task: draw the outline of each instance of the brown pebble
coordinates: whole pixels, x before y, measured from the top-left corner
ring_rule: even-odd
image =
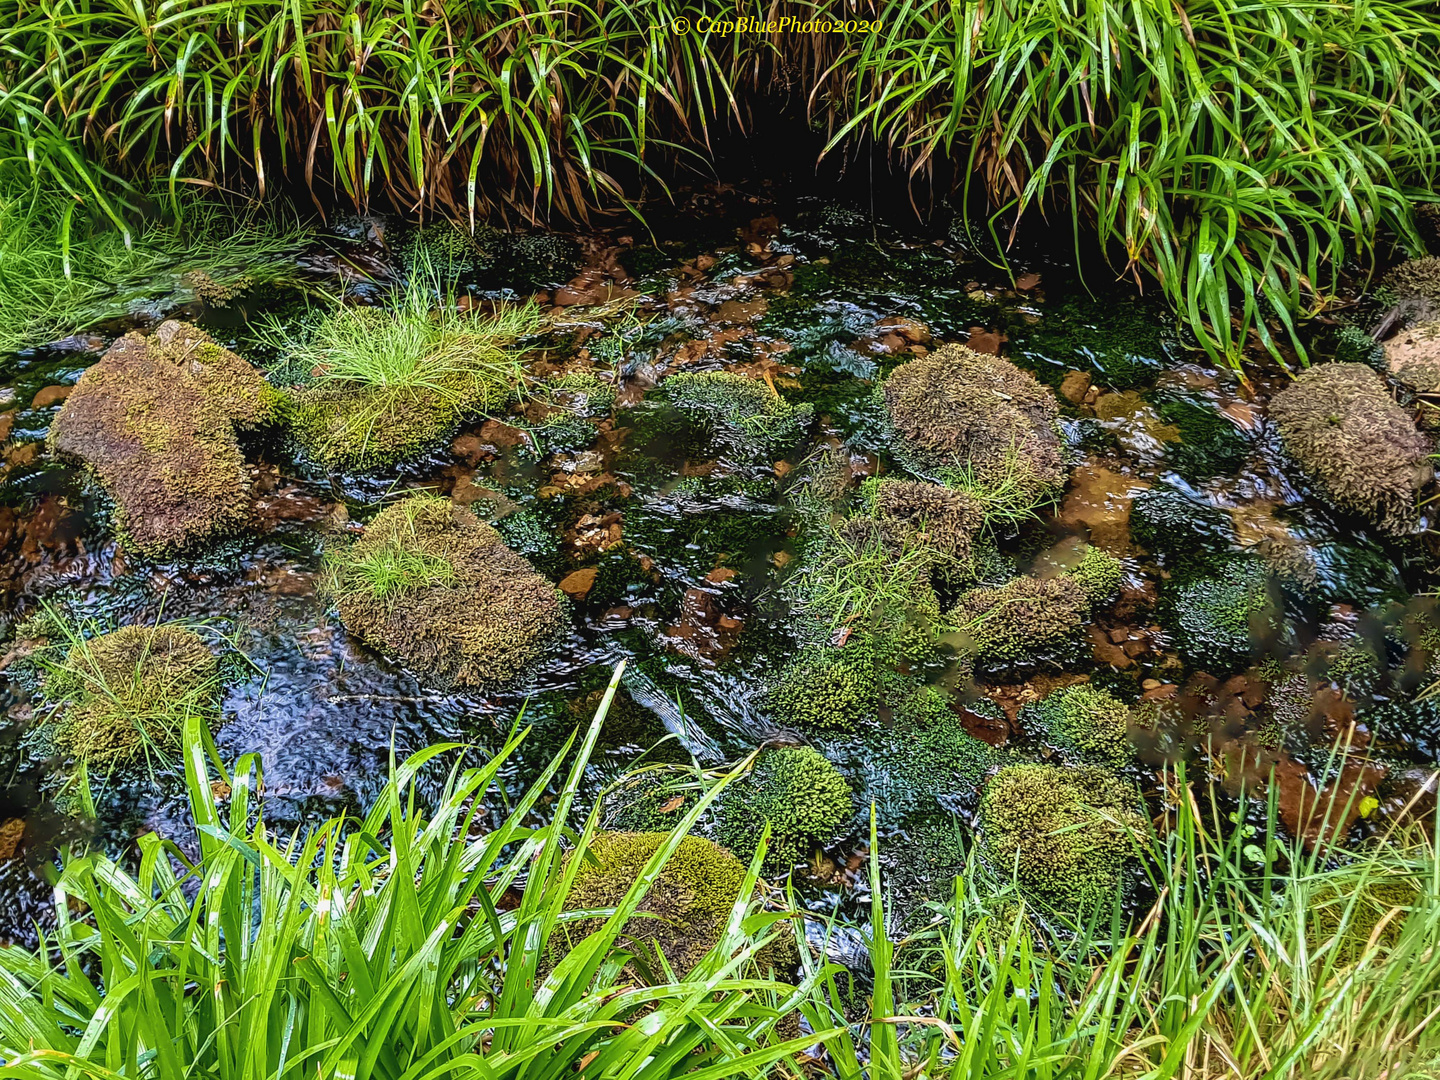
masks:
[[[44,388],[37,392],[32,401],[31,408],[36,409],[47,408],[65,401],[72,392],[73,387],[60,385],[52,385]]]
[[[1091,389],[1092,381],[1089,373],[1078,370],[1073,370],[1066,373],[1060,387],[1060,394],[1074,405],[1079,405],[1084,402],[1087,392]]]
[[[583,598],[594,585],[598,571],[596,567],[587,567],[572,572],[560,581],[559,587],[565,594],[575,599]]]

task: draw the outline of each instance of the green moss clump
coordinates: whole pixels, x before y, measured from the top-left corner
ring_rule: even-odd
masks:
[[[717,801],[717,836],[721,843],[740,857],[748,859],[758,845],[764,825],[769,822],[772,834],[765,865],[770,872],[784,873],[808,853],[813,845],[831,840],[853,814],[853,794],[850,786],[826,757],[810,747],[782,747],[762,751],[750,775],[730,785]]]
[[[969,559],[972,540],[983,524],[985,516],[985,506],[971,494],[938,484],[912,481],[884,479],[866,482],[876,518],[902,524],[908,528],[907,545],[931,548],[944,556],[963,561]]]
[[[1131,536],[1144,549],[1156,555],[1165,565],[1176,568],[1195,566],[1213,558],[1215,553],[1228,547],[1235,531],[1228,515],[1209,503],[1192,499],[1174,487],[1159,485],[1141,492],[1133,502],[1130,521]]]
[[[1086,683],[1063,688],[1048,695],[1040,702],[1023,708],[1019,718],[1027,728],[1032,728],[1068,757],[1079,762],[1117,766],[1126,763],[1132,755],[1129,733],[1131,716],[1129,708],[1107,691]]]
[[[669,376],[658,387],[660,394],[708,435],[721,449],[765,459],[775,458],[789,451],[802,439],[814,418],[813,408],[807,404],[793,405],[765,382],[729,372],[682,373]]]
[[[1341,966],[1353,965],[1367,952],[1371,936],[1382,919],[1395,909],[1401,909],[1380,931],[1375,942],[1377,953],[1382,956],[1391,950],[1399,940],[1406,922],[1407,912],[1422,900],[1422,894],[1412,881],[1392,877],[1365,878],[1358,886],[1346,882],[1346,887],[1323,885],[1309,891],[1305,898],[1306,913],[1305,932],[1307,946],[1313,957],[1318,950],[1327,946],[1334,951],[1325,957]]]
[[[438,271],[447,276],[466,275],[493,265],[503,245],[504,235],[494,228],[483,223],[478,223],[473,233],[467,227],[448,220],[439,219],[409,233],[401,247],[402,258],[412,270]]]
[[[980,805],[983,852],[996,872],[1007,877],[1013,872],[1018,885],[1037,900],[1058,910],[1084,915],[1111,901],[1122,888],[1125,861],[1137,847],[1132,834],[1142,832],[1144,824],[1137,789],[1105,769],[1090,767],[1072,769],[1038,764],[1018,764],[1001,769],[985,786]]]
[[[1326,364],[1308,369],[1273,397],[1269,408],[1288,453],[1336,506],[1364,517],[1390,534],[1403,534],[1414,529],[1418,517],[1417,494],[1433,475],[1430,457],[1435,447],[1417,428],[1410,414],[1395,403],[1378,373],[1361,364]]]
[[[626,777],[607,795],[605,802],[605,824],[607,828],[637,832],[671,832],[698,800],[700,792],[693,770],[647,769]]]
[[[1216,574],[1192,578],[1180,586],[1171,603],[1179,630],[1176,637],[1182,652],[1196,663],[1239,661],[1249,657],[1257,644],[1272,638],[1282,630],[1282,613],[1270,587],[1270,575],[1263,561],[1245,557],[1232,557],[1225,560]]]
[[[745,882],[746,868],[737,858],[706,839],[687,835],[679,845],[621,932],[637,957],[630,975],[663,977],[662,955],[679,977],[691,971],[719,941]],[[663,832],[603,832],[595,835],[583,856],[564,906],[567,911],[614,907],[621,902],[656,851],[669,839]],[[568,949],[602,927],[604,919],[596,918],[558,924],[554,960],[558,961]],[[760,969],[789,970],[797,958],[792,942],[783,937],[765,948],[757,959]]]
[[[179,626],[162,624],[153,626],[130,626],[87,640],[74,640],[62,662],[47,664],[40,694],[47,703],[57,707],[47,735],[49,743],[66,759],[106,771],[179,751],[186,716],[198,713],[213,721],[219,714],[221,683],[219,662],[199,634]]]
[[[862,643],[852,643],[840,649],[814,648],[807,650],[784,667],[764,694],[764,703],[781,723],[802,728],[852,731],[875,716],[880,688],[877,661],[873,651]]]
[[[948,617],[977,659],[993,661],[1012,661],[1064,640],[1078,629],[1089,609],[1089,602],[1085,591],[1071,574],[1044,579],[1022,575],[998,587],[982,586],[963,593]]]
[[[507,548],[494,528],[481,522],[470,510],[430,496],[414,496],[388,506],[370,522],[359,541],[328,556],[326,584],[347,630],[399,660],[438,686],[493,686],[511,680],[535,662],[566,624],[556,587],[535,572],[530,563]]]
[[[1064,453],[1055,425],[1060,410],[1054,393],[1030,375],[1005,360],[956,345],[949,345],[897,367],[880,388],[897,441],[897,454],[919,472],[952,473],[993,512],[991,503],[1002,502],[1020,514],[1055,494],[1066,478]]]
[[[274,421],[281,398],[259,372],[193,326],[169,320],[148,337],[134,331],[115,342],[102,359],[85,371],[53,423],[49,438],[57,453],[88,465],[115,502],[117,531],[126,545],[151,556],[165,554],[239,529],[250,516],[250,478],[236,433]]]
[[[1069,573],[1069,577],[1080,587],[1090,605],[1097,605],[1112,599],[1119,589],[1124,577],[1123,566],[1115,556],[1092,544],[1087,546],[1078,563]]]
[[[1235,472],[1243,465],[1249,451],[1249,443],[1237,428],[1211,405],[1179,397],[1170,397],[1160,401],[1158,411],[1161,419],[1179,430],[1181,442],[1167,447],[1167,456],[1171,464],[1181,475],[1198,480]]]
[[[1363,364],[1380,371],[1385,362],[1384,348],[1373,339],[1371,335],[1359,326],[1347,325],[1335,332],[1333,343],[1334,362]]]
[[[591,371],[572,371],[552,377],[544,386],[543,393],[547,402],[576,416],[595,419],[611,415],[617,400],[617,392],[615,386]]]

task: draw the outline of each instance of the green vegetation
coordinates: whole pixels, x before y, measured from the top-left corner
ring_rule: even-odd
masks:
[[[985,505],[967,490],[959,490],[939,484],[891,479],[866,480],[864,487],[876,517],[906,526],[905,546],[928,548],[947,558],[962,562],[968,559],[973,538],[985,521]]]
[[[1084,915],[1111,904],[1122,887],[1125,864],[1142,850],[1144,826],[1137,789],[1102,768],[1071,768],[1034,764],[1017,764],[1001,769],[987,784],[981,797],[980,816],[984,855],[998,875],[1014,878],[1026,893],[1043,906]]]
[[[854,813],[852,788],[825,757],[810,747],[781,747],[761,750],[749,775],[729,786],[717,805],[717,837],[721,844],[742,858],[748,858],[756,849],[767,825],[772,837],[765,866],[776,873],[784,873],[818,844],[831,841]]]
[[[764,701],[779,722],[805,729],[831,729],[850,732],[875,716],[879,701],[880,677],[878,660],[873,649],[862,640],[840,648],[812,648],[805,650],[781,670],[764,694]]]
[[[1117,558],[1096,545],[1087,544],[1077,563],[1067,574],[1079,587],[1092,606],[1102,604],[1114,598],[1124,578],[1123,566]]]
[[[1107,691],[1085,682],[1054,691],[1038,703],[1021,709],[1020,720],[1026,727],[1077,762],[1115,766],[1123,765],[1132,757],[1132,750],[1129,741],[1130,709]]]
[[[1335,505],[1364,517],[1386,531],[1400,535],[1414,529],[1418,514],[1417,493],[1433,476],[1431,441],[1419,432],[1410,413],[1394,402],[1383,379],[1366,365],[1330,363],[1308,370],[1274,396],[1269,409],[1287,451]]]
[[[119,339],[100,361],[87,368],[52,425],[48,439],[57,453],[88,465],[115,503],[116,529],[127,546],[148,555],[161,555],[232,532],[245,525],[251,515],[250,478],[236,433],[272,422],[280,410],[280,397],[256,370],[191,325],[168,321],[147,337],[135,331]]]
[[[488,316],[460,311],[433,271],[417,273],[386,308],[337,302],[301,333],[273,319],[266,335],[267,343],[285,357],[285,370],[300,373],[302,384],[292,391],[288,420],[301,447],[324,466],[346,470],[370,469],[399,462],[444,441],[466,418],[496,408],[514,393],[520,377],[520,366],[504,347],[540,328],[540,313],[531,305],[500,308]]]
[[[982,586],[964,592],[947,616],[964,650],[985,661],[1010,662],[1065,641],[1077,632],[1091,605],[1082,585],[1068,574],[1047,578],[1019,576],[998,587]]]
[[[434,496],[415,495],[387,506],[367,525],[364,535],[352,544],[328,552],[325,583],[345,627],[371,645],[411,666],[422,678],[441,686],[493,686],[513,679],[535,662],[566,624],[558,591],[524,559],[505,546],[495,529],[479,520],[471,511]]]
[[[1187,657],[1197,664],[1224,664],[1246,660],[1261,645],[1274,640],[1283,630],[1282,612],[1271,591],[1270,574],[1261,560],[1235,555],[1222,561],[1214,574],[1194,577],[1180,584],[1170,604],[1178,630],[1177,643]]]
[[[1210,404],[1180,396],[1167,396],[1159,402],[1158,412],[1162,421],[1177,428],[1182,442],[1166,447],[1167,458],[1176,471],[1193,480],[1205,480],[1220,474],[1232,474],[1242,466],[1249,451],[1249,443],[1236,426]]]
[[[724,936],[733,908],[747,884],[746,865],[709,840],[690,835],[680,841],[622,931],[633,957],[628,969],[652,983],[664,981],[669,973],[682,978],[698,966]],[[622,903],[656,852],[668,845],[669,832],[601,832],[594,835],[577,868],[564,907],[567,912],[614,908]],[[796,961],[792,938],[778,939],[756,956],[755,965],[762,973],[773,967],[783,978],[793,971]],[[596,917],[561,924],[552,948],[558,958],[604,926],[604,918]]]
[[[795,405],[785,400],[774,388],[763,381],[728,372],[680,372],[663,380],[658,389],[661,395],[705,432],[720,450],[764,461],[774,460],[795,447],[813,421],[815,410],[808,404]]]
[[[47,715],[42,722],[43,741],[61,755],[80,775],[94,775],[143,764],[152,769],[172,759],[179,750],[186,721],[193,715],[208,725],[218,721],[222,682],[219,660],[202,637],[189,627],[176,623],[128,626],[103,634],[92,634],[93,628],[76,629],[58,620],[51,620],[60,638],[50,642],[48,651],[56,658],[42,657],[38,663],[44,674],[39,693]]]

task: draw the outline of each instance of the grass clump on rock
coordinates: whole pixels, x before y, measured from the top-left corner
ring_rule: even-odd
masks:
[[[1274,396],[1269,408],[1288,453],[1338,507],[1360,515],[1391,534],[1403,534],[1416,526],[1418,493],[1434,474],[1430,459],[1435,447],[1417,428],[1410,414],[1395,403],[1378,373],[1362,364],[1328,364],[1309,369]]]
[[[713,371],[694,373],[684,372],[670,376],[659,384],[659,392],[670,404],[694,423],[723,451],[766,459],[779,457],[794,447],[804,435],[814,418],[814,408],[808,404],[791,404],[766,382],[730,372]]]
[[[1066,478],[1064,453],[1055,425],[1060,408],[1053,392],[1011,362],[958,345],[947,345],[926,356],[903,363],[894,370],[879,390],[895,433],[898,453],[912,470],[963,489],[983,504],[987,517],[1024,517],[1056,493]]]
[[[160,555],[237,530],[250,514],[250,478],[236,433],[266,424],[276,416],[280,398],[259,372],[193,326],[168,320],[148,336],[133,331],[115,342],[101,359],[85,371],[52,425],[50,440],[57,454],[85,463],[114,500],[117,530],[126,545],[148,555]]]
[[[692,835],[684,837],[622,931],[642,972],[663,973],[662,957],[679,977],[688,973],[718,942],[747,878],[746,866],[733,855],[709,840]],[[578,869],[563,908],[568,911],[615,907],[622,901],[657,850],[670,838],[665,832],[599,832],[593,837]],[[601,927],[604,921],[599,917],[561,924],[559,938],[551,944],[559,959],[570,946]],[[762,950],[757,959],[761,968],[793,968],[796,956],[789,940],[782,937]]]
[[[557,589],[504,544],[499,534],[467,509],[433,496],[420,495],[392,504],[375,517],[358,541],[328,558],[326,582],[346,629],[439,686],[492,686],[511,680],[537,660],[565,623]]]
[[[741,858],[748,858],[756,849],[766,822],[770,823],[772,834],[765,865],[771,872],[785,872],[808,853],[814,845],[831,840],[853,814],[853,793],[849,784],[823,755],[810,747],[779,747],[762,751],[749,775],[728,787],[717,802],[717,837],[722,844]]]
[[[1129,760],[1132,754],[1129,739],[1130,709],[1107,691],[1088,684],[1078,684],[1052,692],[1038,703],[1021,709],[1020,720],[1069,757],[1092,764],[1119,765]]]
[[[1121,886],[1126,859],[1137,849],[1137,835],[1143,826],[1137,789],[1108,771],[1094,766],[1074,769],[1029,763],[1009,766],[999,771],[985,786],[979,807],[984,854],[996,872],[1008,878],[1012,873],[1020,887],[1037,900],[1056,909],[1082,915],[1110,901]]]
[[[45,731],[48,744],[66,760],[90,770],[111,770],[162,759],[179,750],[187,717],[198,714],[210,722],[218,717],[222,684],[220,662],[200,635],[185,626],[165,623],[147,626],[127,626],[88,639],[68,629],[64,634],[68,647],[62,659],[43,662],[42,700],[52,709]]]
[[[307,333],[296,335],[273,324],[270,342],[287,356],[287,369],[301,373],[303,383],[293,391],[289,417],[294,435],[303,450],[323,466],[345,470],[363,470],[394,464],[431,448],[453,434],[463,420],[499,407],[514,391],[520,376],[518,362],[506,352],[506,346],[540,328],[540,317],[535,306],[503,307],[488,315],[463,313],[447,298],[436,308],[438,287],[420,275],[386,308],[341,303],[322,315]]]

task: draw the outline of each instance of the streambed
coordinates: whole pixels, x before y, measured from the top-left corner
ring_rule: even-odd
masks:
[[[1163,765],[1183,758],[1225,798],[1274,770],[1286,827],[1306,834],[1315,791],[1341,791],[1348,807],[1338,832],[1353,839],[1433,803],[1440,711],[1413,698],[1434,680],[1428,642],[1432,556],[1421,521],[1405,536],[1386,535],[1332,506],[1284,453],[1267,408],[1286,375],[1259,363],[1246,387],[1174,337],[1167,311],[1093,277],[1087,289],[1067,257],[1037,246],[1013,258],[1012,276],[956,235],[907,235],[848,208],[818,201],[783,206],[698,198],[647,236],[635,226],[508,243],[509,258],[462,273],[467,306],[534,297],[548,322],[523,348],[532,391],[498,415],[476,419],[433,453],[379,473],[325,475],[274,435],[246,444],[254,481],[254,528],[216,548],[159,563],[122,550],[98,489],[43,443],[66,391],[120,332],[174,318],[192,321],[257,366],[284,369],[258,327],[266,316],[302,322],[323,291],[378,302],[406,272],[407,229],[379,218],[314,228],[289,257],[294,271],[228,297],[173,272],[124,301],[125,312],[77,337],[4,357],[3,609],[12,636],[6,671],[22,668],[28,645],[13,631],[44,602],[79,624],[107,627],[172,619],[200,621],[244,661],[230,678],[215,739],[225,756],[261,755],[268,820],[288,827],[368,805],[395,758],[447,739],[494,751],[519,723],[534,728],[505,774],[518,793],[592,712],[615,664],[627,661],[627,679],[586,780],[586,804],[636,763],[690,762],[714,769],[763,745],[815,744],[853,787],[855,814],[841,833],[805,855],[795,881],[817,915],[863,900],[871,802],[879,806],[881,846],[903,908],[941,888],[948,869],[928,818],[888,811],[891,771],[903,767],[883,717],[863,733],[799,731],[775,719],[764,690],[815,634],[796,614],[816,520],[815,489],[829,484],[835,517],[868,479],[898,468],[876,407],[875,385],[900,365],[953,342],[1007,358],[1055,391],[1068,480],[1053,507],[990,532],[999,579],[1053,563],[1084,540],[1121,560],[1121,586],[1060,644],[1014,662],[967,668],[945,647],[910,673],[942,693],[970,736],[1034,760],[1060,760],[1022,711],[1057,689],[1088,680],[1151,719],[1130,733],[1135,755],[1121,769],[1164,815]],[[526,676],[499,692],[440,692],[346,633],[320,587],[323,550],[356,535],[381,506],[409,488],[431,490],[475,511],[568,596],[568,629]],[[183,785],[172,762],[153,760],[142,775],[89,777],[94,816],[76,812],[65,765],[29,737],[39,719],[32,682],[17,676],[6,683],[5,787],[0,799],[0,938],[25,941],[45,922],[56,849],[84,841],[124,851],[143,830],[181,837],[189,830]],[[816,415],[801,441],[770,461],[741,463],[683,436],[658,389],[674,373],[724,370],[763,381]],[[1207,627],[1191,579],[1218,580],[1242,557],[1279,614],[1265,625]],[[550,427],[536,388],[560,372],[590,372],[617,391],[608,414]],[[938,809],[968,827],[977,811],[974,787],[958,783]],[[1331,661],[1368,646],[1376,673],[1359,689]]]

